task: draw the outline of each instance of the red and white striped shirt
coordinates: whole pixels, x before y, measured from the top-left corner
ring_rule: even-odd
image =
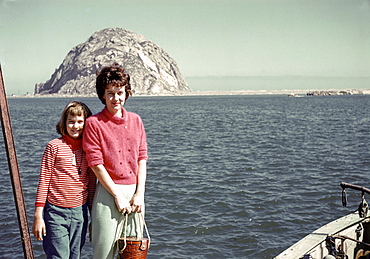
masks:
[[[42,158],[42,162],[40,172],[39,184],[37,190],[35,206],[38,207],[44,207],[46,202],[47,201],[54,205],[61,207],[68,208],[79,207],[88,201],[91,206],[96,184],[96,178],[94,173],[88,166],[85,154],[82,148],[82,140],[73,139],[66,135],[62,137],[51,141],[47,145]]]

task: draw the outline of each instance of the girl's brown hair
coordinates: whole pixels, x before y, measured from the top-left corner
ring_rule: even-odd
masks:
[[[77,101],[73,101],[69,103],[68,103],[64,109],[62,113],[61,117],[59,121],[56,125],[56,129],[57,133],[63,136],[67,134],[66,122],[69,115],[74,116],[84,116],[85,119],[92,115],[91,111],[90,110],[87,105],[81,102]]]

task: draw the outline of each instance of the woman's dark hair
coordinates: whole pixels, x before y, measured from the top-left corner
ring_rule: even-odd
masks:
[[[85,119],[92,115],[92,113],[86,104],[83,103],[78,101],[73,101],[69,103],[68,103],[64,109],[62,113],[61,118],[57,124],[56,125],[56,129],[57,133],[63,136],[68,134],[67,131],[67,119],[69,115],[74,116],[84,116],[84,120]]]
[[[125,72],[124,68],[117,63],[113,63],[111,66],[107,66],[102,68],[101,70],[97,72],[96,85],[96,91],[99,98],[104,105],[106,104],[104,99],[105,89],[108,88],[108,85],[112,85],[116,87],[125,87],[126,97],[125,101],[126,100],[127,100],[129,96],[132,96],[132,92],[130,82],[130,78],[129,74],[125,73]]]

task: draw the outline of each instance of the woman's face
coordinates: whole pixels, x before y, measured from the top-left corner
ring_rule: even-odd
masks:
[[[82,138],[82,137],[84,126],[85,119],[84,116],[76,116],[68,115],[67,120],[66,126],[67,132],[70,137],[74,139],[78,139]]]
[[[126,96],[125,87],[120,87],[114,86],[110,84],[105,90],[105,93],[103,97],[105,99],[107,110],[113,114],[121,113],[121,110],[125,102]]]

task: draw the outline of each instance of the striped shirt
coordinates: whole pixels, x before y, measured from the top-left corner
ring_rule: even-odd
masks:
[[[96,179],[95,175],[88,166],[85,154],[82,148],[82,140],[75,140],[66,135],[62,137],[51,141],[47,145],[43,155],[40,171],[40,175],[35,204],[36,207],[43,207],[47,201],[54,205],[61,207],[68,208],[78,207],[89,201],[89,205],[91,205],[95,189]]]

